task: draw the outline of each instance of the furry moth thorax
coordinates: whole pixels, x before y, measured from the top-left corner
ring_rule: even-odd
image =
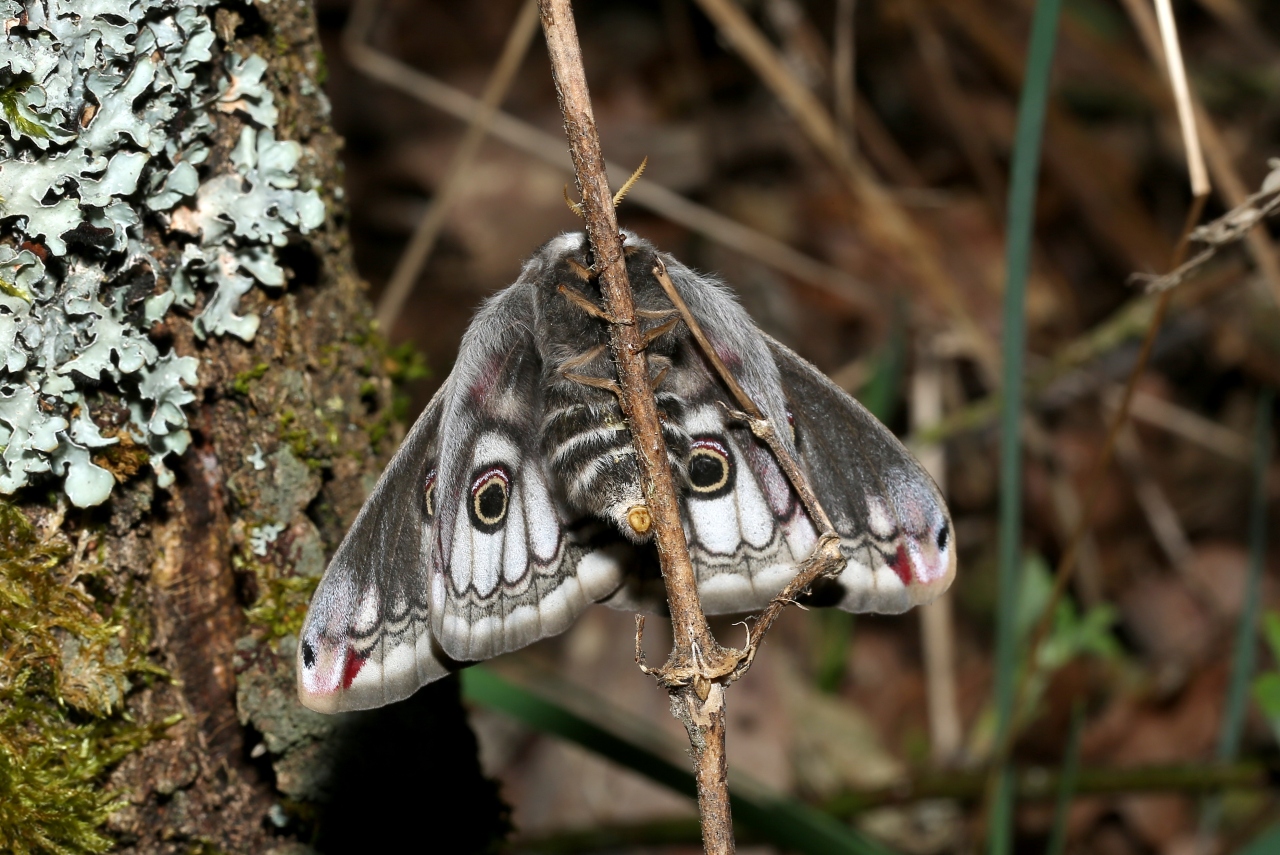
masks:
[[[631,438],[610,385],[616,380],[606,325],[587,304],[601,305],[585,235],[574,232],[548,242],[527,262],[515,283],[486,302],[463,337],[455,367],[397,451],[332,560],[313,598],[298,646],[298,687],[304,705],[323,712],[372,707],[398,700],[455,669],[563,631],[585,607],[596,602],[624,609],[661,609],[662,589]],[[850,611],[902,612],[947,589],[955,572],[955,545],[948,511],[933,481],[888,430],[808,363],[759,330],[722,284],[662,255],[670,278],[733,375],[779,433],[806,473],[842,540],[847,567],[811,592],[809,601]],[[757,611],[782,589],[815,543],[817,533],[768,448],[726,415],[730,399],[683,323],[670,324],[674,308],[652,273],[658,252],[648,243],[627,232],[624,253],[641,325],[660,332],[647,350],[653,386],[704,608],[708,614]]]

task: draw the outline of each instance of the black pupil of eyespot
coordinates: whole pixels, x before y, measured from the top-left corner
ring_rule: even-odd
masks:
[[[948,527],[944,525],[937,535],[937,547],[940,549],[946,549],[949,537],[949,531]]]
[[[716,486],[723,479],[724,467],[724,461],[710,452],[695,454],[689,465],[689,475],[691,483],[696,487],[709,488]]]
[[[496,520],[504,514],[506,501],[505,490],[502,484],[497,481],[492,481],[481,490],[476,499],[478,514],[486,520]]]
[[[315,649],[309,641],[304,641],[302,647],[303,661],[305,667],[310,668],[314,666],[316,659]]]

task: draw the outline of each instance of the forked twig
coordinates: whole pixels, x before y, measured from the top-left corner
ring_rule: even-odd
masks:
[[[767,444],[811,518],[822,533],[810,554],[797,568],[797,573],[783,590],[770,601],[750,629],[746,646],[738,651],[738,661],[725,673],[729,683],[738,679],[749,669],[764,636],[785,607],[793,602],[820,578],[838,573],[847,563],[839,548],[840,540],[806,476],[777,434],[772,424],[733,376],[672,282],[660,257],[652,271],[706,357],[742,411],[729,411],[730,416],[747,423],[753,434]]]
[[[775,429],[730,372],[670,279],[663,262],[659,260],[652,272],[681,316],[690,332],[698,343],[704,354],[741,408],[742,412],[730,411],[730,415],[747,423],[753,434],[768,445],[816,526],[823,532],[831,532],[833,527],[828,516],[815,495],[807,478],[787,449],[779,440]]]
[[[1191,240],[1204,244],[1206,248],[1168,273],[1158,276],[1139,273],[1130,276],[1131,281],[1143,285],[1148,293],[1164,291],[1179,285],[1193,272],[1200,268],[1225,246],[1246,238],[1259,223],[1280,211],[1280,159],[1271,159],[1272,170],[1265,180],[1261,189],[1247,198],[1244,202],[1216,219],[1194,229],[1189,236]]]

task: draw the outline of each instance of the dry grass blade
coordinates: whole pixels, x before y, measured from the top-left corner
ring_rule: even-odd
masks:
[[[741,8],[731,0],[698,0],[699,6],[792,115],[803,132],[837,172],[861,207],[863,214],[860,224],[873,238],[898,251],[903,262],[909,265],[936,304],[948,314],[988,378],[997,376],[998,358],[991,338],[978,327],[957,289],[940,264],[938,249],[931,239],[918,229],[902,206],[874,180],[843,145],[836,124],[817,98],[790,70],[774,48]]]
[[[376,309],[376,316],[383,333],[390,331],[410,294],[440,234],[451,206],[469,176],[469,170],[489,129],[498,107],[510,88],[538,29],[537,0],[525,0],[482,95],[479,109],[474,113],[446,171],[444,181],[437,190],[401,256]]]
[[[872,323],[879,316],[882,300],[875,288],[853,276],[805,254],[767,234],[729,218],[653,182],[638,183],[628,196],[631,202],[747,257],[758,261],[833,296],[867,314]],[[467,123],[484,108],[478,99],[366,44],[377,12],[378,0],[361,0],[355,6],[343,36],[343,46],[352,64],[362,73]],[[489,135],[555,168],[572,171],[560,138],[499,110],[492,115]],[[630,172],[606,161],[606,170],[619,176]]]
[[[1179,122],[1185,148],[1186,159],[1192,194],[1196,197],[1206,196],[1211,190],[1200,142],[1200,137],[1196,124],[1196,111],[1191,96],[1182,56],[1180,43],[1170,0],[1155,0],[1159,30],[1167,64],[1169,77],[1176,103]]]
[[[947,591],[931,603],[921,607],[921,638],[927,694],[931,757],[936,768],[948,766],[959,760],[963,737],[956,682],[956,644],[951,593]],[[915,425],[935,423],[941,419],[943,409],[942,366],[937,358],[925,354],[912,380],[911,420]],[[914,450],[918,459],[937,484],[941,493],[946,494],[946,460],[944,447],[938,444]]]
[[[1226,204],[1234,208],[1244,205],[1248,202],[1248,190],[1234,165],[1227,145],[1193,91],[1186,87],[1187,96],[1195,111],[1196,123],[1211,174]],[[1160,36],[1160,28],[1149,4],[1144,0],[1121,0],[1152,62],[1160,67],[1165,65],[1165,53]],[[1258,268],[1265,276],[1275,302],[1280,306],[1280,261],[1270,239],[1263,230],[1250,229],[1247,236],[1250,253]],[[1179,256],[1173,268],[1181,265],[1183,258]]]
[[[1056,569],[1053,590],[1024,647],[1026,664],[1017,679],[1011,710],[1017,710],[1025,703],[1036,658],[1050,631],[1057,604],[1063,597],[1076,569],[1079,550],[1104,483],[1103,476],[1112,459],[1138,383],[1150,358],[1152,347],[1169,306],[1169,291],[1160,294],[1137,360],[1130,374],[1108,427],[1105,441],[1088,479],[1084,507],[1085,511],[1067,543]],[[1207,196],[1207,192],[1197,195],[1187,218],[1175,252],[1174,265],[1178,264],[1185,252],[1194,223],[1199,219]],[[1011,754],[1018,730],[1011,722],[996,745],[994,768],[1002,768]],[[1177,50],[1166,46],[1166,57]],[[1188,174],[1195,176],[1197,171],[1189,165]],[[1188,145],[1188,152],[1200,150]],[[1179,64],[1175,69],[1185,75]]]

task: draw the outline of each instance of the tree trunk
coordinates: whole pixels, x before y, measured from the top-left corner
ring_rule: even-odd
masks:
[[[310,5],[286,1],[206,6],[197,0],[0,0],[7,37],[0,50],[0,293],[0,490],[10,495],[0,509],[0,851],[230,852],[391,850],[447,826],[450,851],[483,850],[505,827],[495,787],[481,776],[454,681],[445,681],[388,710],[329,718],[307,711],[295,699],[293,666],[296,634],[318,576],[400,436],[393,414],[395,374],[404,369],[378,335],[348,248],[338,150],[322,91],[324,62]]]

